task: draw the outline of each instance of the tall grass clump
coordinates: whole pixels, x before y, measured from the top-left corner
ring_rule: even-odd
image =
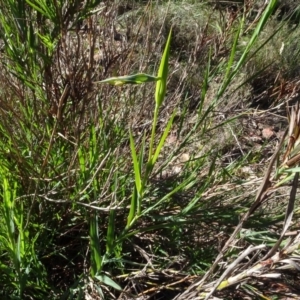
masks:
[[[268,215],[265,209],[269,185],[264,186],[264,194],[254,197],[253,186],[258,187],[261,178],[248,171],[263,156],[244,146],[239,120],[256,114],[250,109],[242,111],[238,103],[256,74],[245,74],[248,67],[280,31],[280,27],[263,41],[260,40],[276,6],[276,1],[271,1],[254,24],[248,25],[249,6],[239,4],[235,13],[224,14],[206,3],[154,1],[147,2],[129,1],[124,2],[28,0],[22,3],[6,0],[0,3],[0,45],[1,49],[0,88],[0,183],[0,209],[1,297],[17,299],[84,299],[132,299],[139,296],[144,299],[209,297],[217,290],[221,293],[236,282],[236,276],[243,281],[248,277],[235,257],[244,258],[251,252],[242,252],[231,246],[239,236],[239,246],[244,250],[250,243],[256,252],[266,248],[261,244],[271,236],[261,230],[285,220],[285,230],[290,225],[295,198],[291,192],[288,213],[273,211]],[[296,177],[298,157],[292,149],[297,145],[290,142],[284,161],[275,175],[267,177],[274,191]],[[297,136],[299,109],[290,110],[290,136]],[[272,234],[271,251],[257,257],[260,264],[263,256],[273,257],[283,238],[283,232],[278,240]],[[236,263],[228,268],[219,265],[225,258]],[[283,250],[289,256],[293,249],[287,245]],[[192,18],[194,26],[186,36]],[[260,176],[264,167],[259,165]],[[276,263],[283,261],[277,257]]]

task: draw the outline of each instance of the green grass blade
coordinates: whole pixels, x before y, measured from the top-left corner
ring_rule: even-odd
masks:
[[[235,74],[245,62],[250,50],[254,44],[258,37],[261,32],[269,19],[275,8],[277,3],[277,0],[271,0],[268,5],[259,21],[249,42],[241,57],[237,63],[237,64],[233,72],[233,74]]]
[[[144,188],[148,179],[147,172],[144,177],[144,180],[141,176],[141,191],[137,199],[137,214],[140,215],[141,211],[142,195],[144,191]],[[139,165],[138,163],[139,169],[139,173],[142,174],[142,169],[144,157],[145,141],[145,135],[144,135],[141,146],[140,150],[139,159]]]
[[[131,84],[138,84],[151,82],[155,82],[160,80],[160,78],[143,73],[138,73],[140,74],[137,74],[125,76],[111,77],[101,81],[95,82],[96,83],[107,83],[118,86],[118,85]]]
[[[96,276],[97,279],[102,282],[108,286],[110,286],[115,289],[121,291],[122,291],[122,289],[117,283],[107,276],[103,274],[100,274]]]
[[[127,222],[126,229],[128,229],[131,225],[134,218],[136,214],[137,208],[138,197],[138,193],[135,185],[131,198],[131,200],[129,213],[127,218]]]
[[[142,187],[142,183],[141,174],[140,169],[141,171],[141,167],[138,160],[136,151],[132,134],[130,131],[130,145],[131,153],[133,161],[134,170],[135,178],[135,182],[138,195],[139,196],[141,195]]]
[[[134,170],[135,178],[135,186],[132,195],[131,199],[130,210],[127,219],[127,224],[126,228],[130,226],[137,212],[138,203],[140,199],[142,192],[142,185],[141,170],[141,166],[139,160],[138,160],[136,151],[132,134],[130,131],[130,143],[131,153],[133,161]]]
[[[163,102],[165,96],[167,84],[168,70],[169,56],[170,48],[170,44],[171,40],[172,30],[170,30],[170,31],[161,61],[157,77],[161,79],[156,82],[155,99],[155,105],[154,118],[152,124],[152,128],[150,142],[149,151],[148,162],[150,162],[152,158],[153,152],[153,144],[154,146],[156,128],[158,117],[159,109],[161,105]]]
[[[168,70],[169,56],[171,39],[172,31],[171,29],[167,41],[161,61],[157,77],[161,79],[157,81],[156,86],[155,99],[157,108],[159,108],[161,105],[164,99],[166,91],[168,72]]]
[[[56,13],[53,6],[45,1],[41,0],[37,1],[34,1],[26,0],[27,4],[46,17],[53,21],[55,20],[56,14]]]
[[[175,109],[171,117],[168,122],[166,127],[161,138],[153,156],[150,162],[151,168],[153,167],[156,162],[161,151],[165,143],[165,141],[169,134],[171,127],[172,127],[174,118],[176,114],[176,110]]]
[[[98,228],[98,217],[96,213],[92,213],[89,218],[90,226],[90,234],[91,254],[91,275],[94,276],[101,271],[102,265],[102,258],[100,250],[100,240]]]

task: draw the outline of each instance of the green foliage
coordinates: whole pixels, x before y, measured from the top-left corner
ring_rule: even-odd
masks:
[[[2,182],[1,197],[3,201],[0,212],[2,222],[0,223],[1,231],[0,239],[2,262],[0,268],[2,274],[1,285],[4,287],[2,292],[12,297],[23,298],[31,289],[34,295],[39,296],[39,289],[41,294],[46,293],[49,289],[44,277],[46,273],[38,257],[38,254],[35,248],[35,244],[38,238],[38,231],[34,236],[34,231],[25,227],[25,222],[26,213],[24,209],[24,204],[18,196],[19,189],[17,182],[5,168],[1,168],[1,172],[0,177]]]
[[[128,76],[126,76],[112,77],[101,81],[98,83],[109,83],[114,85],[133,84],[139,84],[144,83],[157,81],[161,81],[159,77],[155,77],[147,74],[141,73],[140,74],[136,74]]]
[[[194,274],[202,276],[210,267],[220,248],[220,232],[229,233],[250,205],[253,191],[245,196],[245,188],[252,184],[250,179],[238,177],[250,163],[257,164],[264,156],[251,156],[254,150],[246,150],[237,142],[242,154],[236,157],[228,150],[241,135],[236,120],[250,112],[232,113],[227,108],[253,79],[243,75],[251,62],[284,27],[279,27],[264,40],[260,40],[275,8],[276,1],[270,1],[253,29],[246,30],[248,23],[246,10],[231,21],[220,18],[223,14],[212,10],[208,3],[188,1],[158,2],[149,1],[148,5],[134,1],[123,7],[123,2],[33,0],[19,1],[5,0],[0,3],[0,45],[1,49],[0,88],[0,247],[1,297],[8,299],[81,299],[85,297],[111,299],[125,296],[131,299],[156,284],[151,272],[162,270],[167,273],[180,270],[185,276]],[[243,231],[240,236],[244,243],[274,242],[264,227],[283,220],[283,215],[276,212],[271,218],[254,217],[251,231]],[[128,288],[142,270],[150,276],[142,282],[143,291]],[[289,173],[278,185],[288,182],[300,168],[278,169],[278,175]],[[181,28],[187,29],[192,23],[194,27],[195,39],[185,39]],[[172,287],[167,276],[160,282],[166,287]],[[227,252],[228,261],[238,253]]]

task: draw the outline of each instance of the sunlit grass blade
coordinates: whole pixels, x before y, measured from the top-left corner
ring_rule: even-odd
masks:
[[[139,216],[141,212],[142,201],[144,190],[145,187],[148,179],[148,173],[144,174],[144,177],[142,174],[142,167],[144,163],[144,158],[145,140],[146,136],[144,135],[142,142],[140,146],[139,160],[138,164],[139,168],[139,172],[141,177],[141,191],[137,198],[137,215]]]
[[[129,214],[127,218],[127,226],[125,227],[129,227],[137,212],[138,202],[141,201],[142,188],[141,167],[140,163],[138,159],[134,143],[133,137],[131,131],[130,134],[130,145],[132,158],[133,162],[135,179],[135,186],[133,191],[132,194]]]
[[[277,0],[271,0],[266,8],[255,29],[246,48],[243,52],[241,57],[237,63],[233,71],[233,74],[235,74],[245,62],[248,55],[259,35],[262,31],[266,23],[269,19],[275,8],[277,3]]]
[[[142,188],[141,169],[137,155],[137,153],[135,147],[133,137],[131,132],[130,134],[130,143],[131,153],[133,161],[134,170],[135,178],[135,183],[138,194],[139,197],[141,194]]]
[[[161,80],[158,80],[156,84],[155,99],[157,108],[159,108],[161,105],[164,99],[166,91],[168,74],[168,67],[169,61],[170,45],[171,41],[172,29],[169,34],[161,61],[159,69],[157,76]]]
[[[158,145],[157,146],[154,154],[150,162],[147,163],[150,165],[150,169],[152,169],[156,162],[162,149],[169,134],[172,126],[173,124],[174,118],[176,114],[176,110],[175,109],[171,117],[168,122],[166,127],[164,130],[163,135],[162,135]]]
[[[151,82],[155,82],[160,80],[160,78],[143,73],[138,73],[140,74],[137,74],[125,76],[111,77],[101,81],[95,82],[96,83],[107,83],[118,86],[118,85],[129,84],[138,84]]]
[[[158,119],[159,109],[162,104],[165,97],[166,90],[167,84],[168,72],[169,56],[172,30],[170,30],[162,58],[160,64],[157,77],[160,78],[157,82],[156,84],[155,97],[155,104],[154,115],[152,124],[152,128],[150,142],[148,160],[149,161],[151,160],[153,153],[153,147],[155,140],[155,136],[157,121]]]
[[[26,1],[30,6],[43,15],[53,21],[56,21],[57,14],[54,7],[53,3],[50,2],[50,3],[43,0],[36,1],[26,0]],[[58,4],[60,2],[58,0],[58,3],[56,2],[54,3]]]
[[[241,30],[243,27],[244,19],[242,19],[235,36],[229,60],[227,66],[225,77],[222,85],[218,92],[218,98],[221,97],[228,86],[237,73],[245,63],[249,54],[253,47],[258,37],[261,33],[266,24],[274,10],[276,6],[277,0],[271,0],[265,10],[256,27],[249,41],[240,58],[236,63],[233,68],[234,57],[235,59],[236,50],[240,36]]]
[[[139,198],[136,186],[135,185],[131,196],[130,208],[129,213],[127,218],[127,222],[126,229],[128,229],[131,225],[133,220],[136,215],[137,207],[137,202],[139,201],[138,196]]]

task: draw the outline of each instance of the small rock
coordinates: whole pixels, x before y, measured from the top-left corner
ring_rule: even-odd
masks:
[[[275,134],[272,128],[271,127],[267,127],[262,130],[262,134],[263,138],[267,139],[267,140],[271,138],[271,137],[275,135]]]
[[[187,153],[183,153],[180,158],[180,162],[185,163],[183,162],[187,162],[190,158],[189,154]]]

